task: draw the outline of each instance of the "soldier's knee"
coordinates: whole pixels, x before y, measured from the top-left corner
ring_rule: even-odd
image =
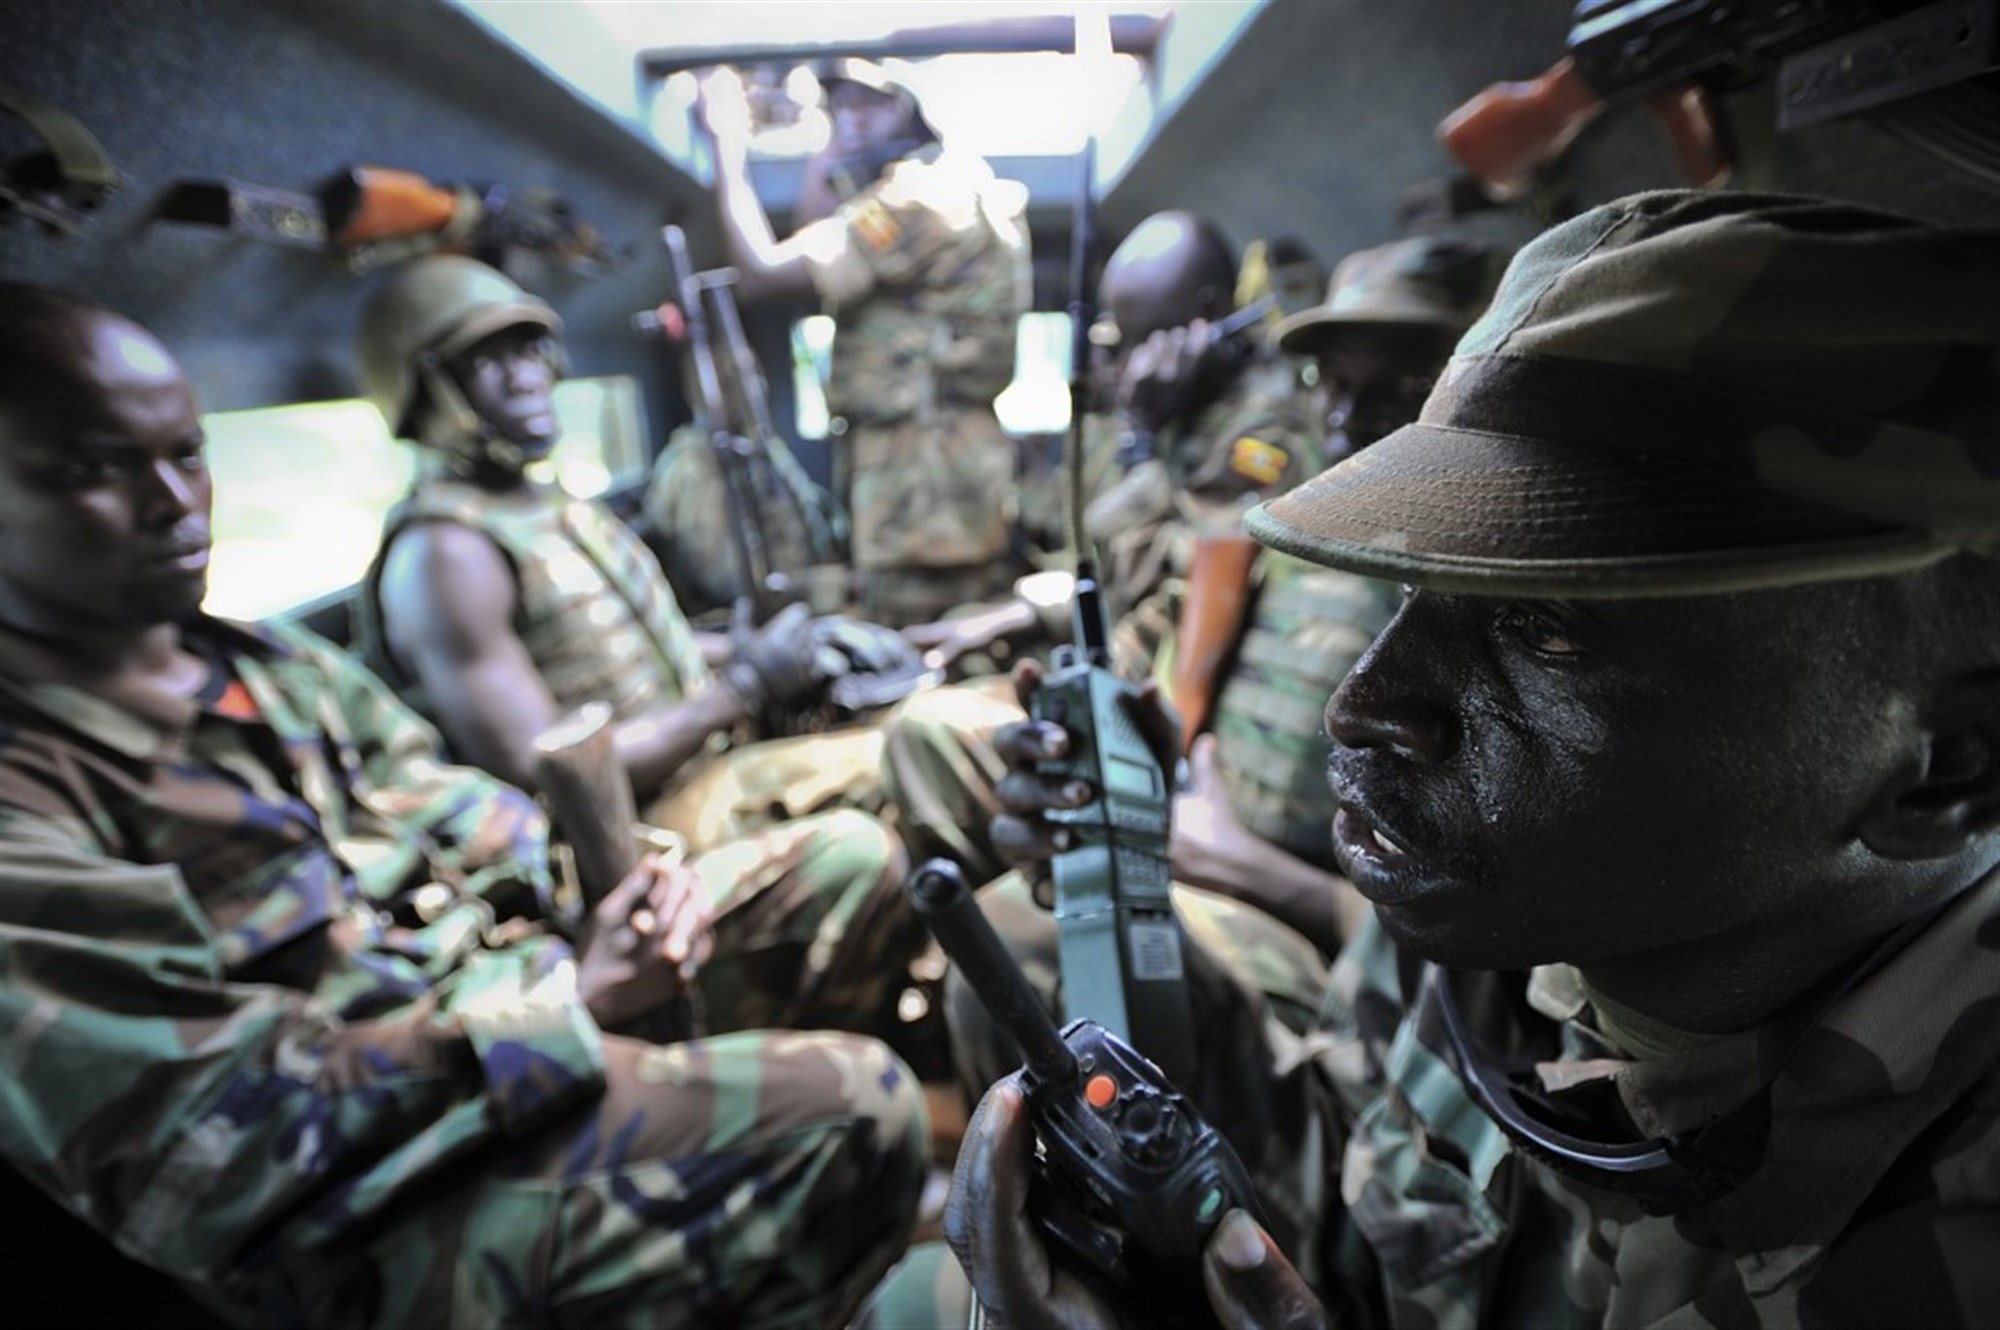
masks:
[[[901,839],[885,823],[868,813],[847,809],[821,815],[814,821],[823,843],[838,854],[854,875],[876,878],[887,881],[900,881],[907,869],[907,858]]]

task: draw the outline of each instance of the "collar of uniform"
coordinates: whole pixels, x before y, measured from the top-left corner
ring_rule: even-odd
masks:
[[[138,760],[157,760],[174,755],[184,734],[202,708],[193,700],[146,687],[83,687],[65,680],[74,672],[66,656],[49,643],[0,626],[0,689],[30,708],[112,750]],[[216,644],[224,655],[286,656],[289,650],[262,628],[198,614],[183,626],[183,638],[201,638]]]
[[[1767,1028],[1716,1039],[1684,1053],[1627,1064],[1616,1076],[1622,1096],[1642,1131],[1682,1138],[1730,1113],[1768,1081],[1770,1123],[1762,1160],[1743,1182],[1709,1208],[1710,1219],[1731,1250],[1764,1252],[1811,1248],[1834,1238],[1900,1155],[1951,1106],[2000,1066],[2000,1023],[1989,1016],[2000,997],[2000,970],[1992,937],[2000,921],[2000,870],[1965,891],[1923,931],[1830,1005],[1807,1030]]]

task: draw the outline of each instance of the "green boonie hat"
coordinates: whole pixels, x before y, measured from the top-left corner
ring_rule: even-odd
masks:
[[[1444,336],[1458,336],[1473,322],[1491,289],[1490,269],[1498,266],[1489,247],[1460,236],[1436,235],[1401,240],[1357,252],[1342,260],[1328,286],[1325,302],[1285,318],[1274,329],[1280,348],[1288,354],[1314,355],[1348,331],[1390,328],[1432,328]]]
[[[1596,208],[1545,233],[1516,256],[1488,313],[1466,334],[1418,420],[1249,514],[1246,526],[1263,543],[1321,564],[1451,592],[1564,597],[1673,595],[1769,587],[1911,569],[1964,550],[2000,555],[2000,229],[1948,229],[1825,199],[1663,190]]]

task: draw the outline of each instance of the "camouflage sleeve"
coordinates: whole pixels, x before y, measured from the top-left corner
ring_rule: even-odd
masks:
[[[372,899],[390,906],[411,889],[432,882],[484,900],[499,913],[576,924],[559,907],[548,865],[548,822],[532,797],[483,771],[445,761],[438,733],[365,667],[327,641],[298,626],[271,626],[317,675],[316,689],[292,689],[293,710],[306,709],[305,691],[314,691],[317,713],[297,722],[334,740],[353,801],[338,847]]]
[[[836,309],[860,300],[878,286],[901,287],[924,285],[941,256],[957,249],[976,250],[986,244],[985,223],[980,207],[978,184],[965,164],[949,159],[940,162],[906,161],[895,164],[882,179],[847,202],[833,215],[812,224],[800,232],[815,286],[828,305]]]
[[[316,995],[274,984],[233,982],[222,968],[214,931],[175,868],[116,861],[91,851],[51,822],[0,809],[0,1027],[8,1030],[0,1154],[135,1257],[186,1276],[214,1278],[267,1243],[291,1245],[411,1193],[479,1143],[528,1131],[602,1091],[600,1038],[575,1000],[569,951],[549,938],[471,957],[444,985],[417,993],[377,1020],[347,1023]]]

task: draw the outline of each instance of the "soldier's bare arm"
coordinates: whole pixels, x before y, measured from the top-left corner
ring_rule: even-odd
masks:
[[[427,693],[435,719],[457,755],[524,788],[533,788],[533,739],[557,718],[557,706],[513,624],[519,596],[514,575],[498,548],[484,535],[456,523],[426,523],[411,526],[397,536],[386,556],[380,592],[391,650]]]
[[[702,83],[700,117],[711,135],[716,157],[716,190],[725,241],[731,263],[738,269],[743,293],[752,298],[811,294],[814,288],[804,249],[796,235],[780,242],[748,176],[747,153],[751,127],[749,106],[735,74],[720,70]]]

